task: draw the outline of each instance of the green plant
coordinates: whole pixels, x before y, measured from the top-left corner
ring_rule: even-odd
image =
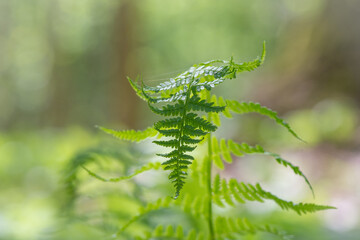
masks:
[[[129,82],[139,97],[147,102],[151,111],[166,118],[157,122],[151,127],[143,131],[136,131],[132,130],[118,131],[100,127],[104,131],[120,139],[137,142],[152,137],[158,137],[153,143],[172,150],[167,153],[160,153],[156,155],[166,158],[161,164],[165,170],[170,170],[168,177],[175,189],[174,197],[167,197],[159,199],[156,203],[149,203],[142,208],[139,213],[122,226],[116,236],[120,236],[133,223],[150,212],[164,208],[179,207],[184,211],[197,217],[208,226],[202,225],[184,234],[181,224],[175,228],[171,225],[165,228],[162,224],[136,239],[238,239],[239,235],[267,232],[285,239],[290,237],[273,227],[251,223],[245,218],[238,218],[215,216],[213,209],[214,204],[222,207],[226,205],[233,206],[238,203],[244,203],[248,201],[255,201],[262,202],[266,200],[274,201],[281,209],[294,211],[300,215],[305,213],[334,208],[329,206],[325,206],[308,203],[295,203],[283,200],[263,189],[259,183],[255,184],[243,183],[235,179],[223,180],[218,173],[213,177],[213,163],[220,169],[224,168],[223,161],[231,163],[234,156],[242,156],[248,154],[262,154],[270,156],[278,163],[290,168],[294,173],[302,177],[313,192],[309,181],[298,167],[283,159],[280,155],[266,151],[260,146],[251,146],[245,143],[237,143],[232,140],[218,139],[212,135],[220,125],[220,113],[231,119],[232,113],[241,114],[254,112],[267,116],[286,129],[295,137],[301,140],[285,121],[279,117],[277,113],[257,103],[228,100],[209,94],[213,88],[227,80],[235,79],[237,73],[254,70],[263,63],[265,56],[265,43],[262,56],[253,61],[236,64],[231,57],[230,61],[215,60],[195,65],[181,74],[155,87],[146,86],[142,81],[140,86],[129,78]],[[159,168],[159,164],[150,163],[128,177],[124,176],[118,178],[106,179],[84,167],[88,173],[99,180],[115,182],[130,178],[141,172],[155,168]],[[201,144],[207,144],[207,154],[196,159],[190,154]],[[197,192],[183,189],[188,179],[197,188]],[[162,107],[154,106],[162,103]],[[207,113],[206,117],[200,114]]]

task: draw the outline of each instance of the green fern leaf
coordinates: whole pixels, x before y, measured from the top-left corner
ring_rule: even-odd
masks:
[[[230,191],[235,200],[240,203],[244,204],[245,202],[244,198],[248,200],[252,201],[253,199],[249,197],[245,192],[245,194],[241,194],[237,189],[238,188],[238,184],[236,180],[234,179],[230,179],[228,184],[230,189]]]
[[[189,70],[182,73],[174,78],[170,78],[170,80],[159,84],[158,86],[153,87],[149,87],[144,84],[143,85],[143,89],[149,93],[156,93],[160,92],[162,93],[164,97],[180,91],[181,90],[186,91],[189,84],[189,83],[193,81],[193,77],[191,72]]]
[[[209,116],[209,117],[213,123],[217,126],[221,126],[221,122],[219,112],[212,112],[208,114]],[[211,100],[211,102],[213,102],[215,106],[218,106],[217,101],[217,99],[215,95],[212,95]],[[226,111],[227,108],[224,106],[221,107],[225,107],[222,112]]]
[[[219,204],[219,200],[223,199],[228,205],[233,205],[232,199],[240,203],[245,203],[245,201],[243,200],[252,201],[264,202],[264,200],[271,200],[275,202],[281,209],[286,210],[291,210],[295,211],[298,215],[329,209],[334,209],[334,207],[328,206],[318,205],[310,203],[302,203],[296,204],[290,201],[286,201],[279,198],[271,193],[266,191],[261,188],[260,184],[256,184],[256,186],[250,184],[246,184],[242,182],[238,182],[234,179],[230,179],[228,184],[225,179],[220,180],[218,176],[217,182],[221,181],[221,188],[220,188],[214,184],[213,197],[214,202],[221,207],[225,207],[221,200]]]
[[[224,165],[219,155],[220,153],[220,151],[217,138],[214,135],[211,140],[212,150],[213,153],[212,158],[214,162],[214,163],[218,168],[223,169],[224,169]]]
[[[197,218],[202,217],[206,218],[208,213],[207,208],[208,197],[199,195],[194,196],[188,193],[185,193],[183,197],[175,202],[175,206],[179,206],[183,211],[188,213],[192,215]]]
[[[194,111],[203,111],[207,113],[212,112],[218,113],[224,110],[225,108],[226,107],[218,106],[214,106],[214,102],[206,102],[205,100],[201,100],[199,97],[195,96],[191,97],[188,104],[190,109]]]
[[[225,179],[224,178],[221,182],[221,186],[222,194],[226,203],[229,205],[234,207],[235,205],[229,193],[230,193],[230,191],[227,183]]]
[[[178,239],[183,239],[184,238],[184,234],[183,229],[181,225],[179,225],[178,227],[177,225],[176,233],[176,237],[180,238]]]
[[[171,139],[173,140],[161,141],[153,141],[153,143],[154,143],[161,146],[166,147],[176,148],[178,145],[179,144],[179,140],[175,139]]]
[[[264,154],[272,157],[275,158],[278,163],[281,164],[286,167],[290,167],[293,171],[296,174],[302,177],[305,181],[309,187],[314,197],[314,191],[312,186],[310,182],[298,166],[295,166],[291,163],[282,158],[281,157],[280,155],[273,153],[265,151],[262,147],[258,145],[254,147],[247,145],[249,144],[243,143],[241,145],[237,145],[239,146],[239,150],[247,154],[256,154],[256,153],[260,154]]]
[[[286,128],[293,136],[302,141],[303,141],[292,129],[289,124],[284,121],[283,119],[278,116],[276,112],[266,107],[262,106],[258,103],[250,102],[239,102],[235,100],[226,100],[227,107],[232,111],[235,113],[242,114],[255,112],[268,117],[274,120],[280,125]]]
[[[209,236],[196,233],[194,229],[185,234],[181,226],[176,227],[159,225],[153,231],[145,233],[145,237],[137,237],[138,240],[153,239],[203,240],[208,238],[222,240],[237,239],[245,234],[255,234],[259,232],[270,233],[285,239],[289,236],[274,228],[267,225],[262,226],[251,223],[247,219],[219,217],[215,219],[215,228],[212,227],[212,202],[221,207],[230,206],[248,201],[264,202],[266,200],[274,201],[282,210],[292,210],[299,214],[307,213],[334,208],[330,206],[325,206],[308,203],[295,203],[281,199],[269,192],[262,189],[260,185],[245,184],[234,179],[227,180],[221,179],[218,173],[211,187],[211,167],[212,162],[221,169],[225,168],[223,161],[232,163],[232,154],[239,156],[246,154],[262,154],[270,156],[280,164],[291,169],[296,174],[303,177],[313,193],[311,184],[299,168],[282,158],[278,154],[267,152],[260,146],[250,146],[245,143],[240,144],[223,139],[219,140],[211,135],[221,123],[220,118],[220,112],[226,117],[231,118],[232,112],[241,114],[254,112],[264,115],[274,120],[297,138],[301,140],[288,124],[273,111],[257,103],[233,101],[210,95],[211,89],[228,80],[236,78],[236,74],[245,71],[252,71],[262,65],[266,52],[264,43],[261,57],[249,62],[235,63],[232,57],[229,61],[223,60],[215,60],[195,65],[184,72],[154,87],[148,86],[141,81],[141,86],[129,78],[129,82],[138,96],[147,102],[151,111],[166,118],[155,123],[153,128],[137,132],[133,130],[127,131],[117,131],[101,128],[102,130],[119,138],[132,141],[140,141],[149,137],[158,136],[158,140],[152,142],[158,145],[170,149],[166,152],[156,154],[166,159],[162,162],[141,169],[129,176],[106,179],[83,167],[90,175],[103,181],[118,181],[130,178],[146,170],[162,168],[170,171],[168,177],[175,188],[175,202],[170,198],[160,199],[155,203],[151,203],[140,209],[140,212],[121,228],[117,236],[131,224],[148,213],[162,208],[173,207],[179,208],[197,218],[200,217],[209,224]],[[200,167],[191,154],[204,139],[208,139],[208,154]],[[180,196],[180,192],[188,178],[188,174],[192,174],[192,184],[198,184],[200,189],[206,189],[195,193],[186,193]],[[202,193],[207,189],[207,194]],[[206,112],[208,117],[203,116]]]
[[[205,136],[208,133],[198,128],[196,128],[190,125],[185,125],[183,128],[183,132],[186,136],[197,137]]]
[[[96,126],[100,129],[106,133],[111,135],[121,140],[125,140],[133,142],[138,142],[146,139],[151,137],[155,137],[158,133],[154,128],[146,128],[148,129],[142,131],[128,130],[118,131],[110,129],[104,128],[105,127]]]
[[[155,128],[159,129],[162,128],[172,128],[179,127],[180,123],[181,125],[181,119],[182,121],[181,117],[174,117],[176,118],[164,119],[166,120],[161,120],[155,123]]]
[[[195,139],[189,136],[184,135],[184,137],[183,135],[180,139],[183,143],[188,144],[196,144],[200,143],[203,139]]]
[[[220,147],[221,151],[223,157],[226,162],[231,163],[232,161],[231,154],[230,156],[230,151],[227,146],[226,143],[225,139],[221,139],[220,143]]]
[[[174,137],[179,138],[181,135],[181,131],[178,129],[168,129],[164,130],[164,129],[155,128],[158,132],[164,136],[169,137]]]
[[[216,173],[213,184],[213,188],[212,189],[214,193],[213,196],[214,203],[221,207],[225,207],[225,206],[221,200],[222,199],[221,196],[222,196],[221,191],[221,182],[220,175]]]
[[[209,200],[203,196],[196,196],[195,198],[189,194],[185,194],[182,198],[175,202],[171,197],[162,198],[158,199],[155,203],[149,203],[145,206],[139,209],[139,213],[133,217],[117,232],[117,237],[130,226],[130,225],[151,212],[166,208],[178,206],[184,211],[191,214],[195,217],[207,217],[207,213],[206,204]],[[180,225],[177,229],[173,234],[180,239],[185,236]],[[162,235],[169,232],[168,228],[164,233],[162,227],[161,231],[158,229],[153,231],[153,234],[155,233],[162,234],[158,236],[164,236],[171,237],[168,235]],[[154,235],[146,235],[149,236],[154,236]]]
[[[152,97],[146,93],[144,89],[143,90],[143,95],[149,103],[157,103],[168,102],[172,102],[180,100],[185,100],[186,98],[187,92],[183,90],[179,90],[179,91],[173,94],[168,94],[170,95],[166,97],[160,96]]]
[[[136,81],[139,79],[137,78],[135,82],[130,78],[128,76],[127,78],[131,86],[134,90],[135,92],[141,99],[146,101],[146,97],[143,94],[142,88],[136,84]]]
[[[143,166],[139,169],[134,171],[134,173],[130,175],[113,178],[104,178],[88,169],[84,166],[81,167],[88,172],[88,174],[97,179],[104,182],[118,182],[124,180],[130,179],[136,176],[137,175],[142,173],[146,171],[153,170],[157,170],[160,168],[161,164],[162,163],[157,162],[155,163],[148,163],[148,164]]]
[[[253,61],[241,63],[242,64],[234,64],[234,68],[235,68],[237,72],[249,71],[249,72],[254,70],[262,65],[265,59],[266,53],[266,45],[264,41],[263,44],[263,48],[261,57],[259,57]]]
[[[228,61],[212,61],[195,65],[183,73],[169,80],[154,87],[147,86],[142,82],[141,87],[129,79],[131,85],[139,96],[147,101],[150,109],[155,113],[163,116],[171,118],[159,121],[154,125],[154,129],[162,136],[171,138],[165,141],[154,141],[154,143],[164,147],[174,148],[171,152],[157,155],[170,159],[163,163],[165,170],[171,170],[169,178],[173,183],[175,187],[175,198],[177,198],[185,182],[188,167],[191,163],[192,157],[186,153],[194,150],[203,137],[209,133],[214,132],[220,124],[219,112],[225,111],[228,116],[230,111],[226,111],[226,106],[218,106],[216,96],[209,101],[203,99],[204,92],[209,91],[226,80],[235,78],[237,72],[246,71],[250,71],[261,65],[265,55],[265,49],[263,49],[263,54],[261,58],[247,63],[236,64],[232,58]],[[209,121],[198,115],[201,111],[209,114]],[[214,155],[214,160],[221,168],[222,162],[220,158]],[[168,103],[160,108],[152,105],[160,103]],[[230,153],[224,155],[229,162],[231,160]],[[226,146],[222,143],[221,147],[223,151]],[[226,103],[221,97],[221,104]],[[186,144],[191,144],[196,146],[190,146]]]
[[[229,140],[228,140],[227,144],[230,151],[234,154],[238,156],[242,156],[244,155],[242,151],[241,152],[238,146],[238,144],[234,143],[231,139]]]
[[[204,237],[203,233],[198,233],[193,229],[189,231],[185,236],[185,234],[181,226],[179,225],[174,232],[174,229],[172,225],[167,226],[166,229],[163,225],[159,225],[151,232],[146,232],[145,234],[145,238],[141,237],[137,237],[138,240],[161,240],[159,239],[166,240],[200,240],[204,239]]]
[[[198,128],[208,132],[212,132],[216,131],[217,127],[210,122],[203,118],[197,117],[197,115],[193,113],[188,113],[186,116],[186,120],[187,124],[188,124],[194,127],[194,128]]]
[[[258,225],[250,222],[248,219],[244,218],[217,217],[215,220],[215,227],[217,235],[221,239],[239,239],[240,236],[245,235],[252,235],[256,234],[260,232],[269,233],[283,239],[287,240],[292,238],[292,236],[288,235],[283,231],[281,231],[273,227],[266,225]]]
[[[220,145],[221,151],[217,149],[219,149],[218,143],[213,138],[213,146],[214,152],[218,157],[221,153],[223,158],[227,161],[229,161],[231,157],[229,153],[230,152],[234,153],[236,155],[241,156],[245,154],[261,154],[273,157],[276,161],[278,163],[286,167],[288,167],[297,175],[301,176],[309,187],[314,197],[314,191],[312,186],[310,182],[305,175],[300,169],[298,166],[296,166],[282,158],[280,155],[266,151],[260,146],[259,145],[253,146],[251,146],[245,143],[238,144],[231,140],[231,139],[227,141],[227,147],[224,139],[221,140],[221,144]]]
[[[127,223],[123,225],[121,229],[116,233],[116,236],[118,236],[124,231],[133,223],[142,217],[151,212],[154,211],[165,208],[168,208],[173,200],[172,198],[168,197],[164,198],[162,198],[158,199],[155,203],[149,203],[145,206],[139,209],[139,214],[138,214],[130,219]]]
[[[184,110],[184,102],[182,101],[178,101],[180,102],[174,105],[167,105],[162,108],[162,109],[155,107],[154,107],[149,104],[149,107],[154,113],[165,116],[177,116],[181,114]]]
[[[224,111],[222,111],[223,115],[228,118],[232,118],[232,116],[230,112],[228,107],[225,107]],[[218,104],[221,106],[226,106],[226,102],[223,98],[223,97],[220,96],[217,100]],[[216,96],[215,95],[211,96],[216,99]]]
[[[219,174],[216,174],[213,182],[213,190],[214,194],[219,194],[221,189],[221,179]]]
[[[222,60],[213,60],[196,65],[194,66],[210,66],[214,64],[228,64],[228,68],[224,68],[223,71],[225,72],[221,73],[218,73],[224,78],[234,78],[237,76],[233,73],[239,73],[245,71],[252,71],[262,65],[265,59],[266,53],[266,49],[265,42],[263,42],[263,48],[261,57],[259,57],[253,61],[245,62],[238,64],[234,63],[233,59],[231,57],[230,61]],[[219,76],[213,76],[216,77],[221,77]]]
[[[295,204],[292,202],[285,201],[272,194],[271,193],[266,191],[261,188],[260,184],[257,183],[255,187],[253,186],[251,187],[255,193],[255,190],[258,194],[260,196],[264,199],[267,199],[272,200],[278,204],[282,209],[286,210],[290,209],[293,210],[300,215],[302,214],[325,210],[330,209],[336,209],[335,207],[322,205],[318,205],[310,203],[303,203]]]

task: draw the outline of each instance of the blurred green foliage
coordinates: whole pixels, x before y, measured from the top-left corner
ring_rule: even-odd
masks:
[[[42,124],[60,126],[71,123],[91,125],[109,120],[117,103],[115,94],[121,94],[121,88],[117,92],[112,92],[115,82],[127,82],[122,76],[141,73],[146,81],[150,83],[170,75],[158,75],[170,72],[184,70],[194,62],[198,62],[231,56],[245,60],[256,54],[256,50],[263,40],[267,41],[271,50],[278,44],[277,40],[288,20],[300,18],[313,18],[316,13],[321,10],[321,1],[315,4],[299,3],[290,4],[280,0],[274,2],[264,1],[229,1],[225,2],[213,1],[173,1],[164,8],[162,1],[155,0],[139,1],[109,1],[100,3],[93,0],[76,1],[64,0],[51,0],[11,1],[1,0],[0,12],[2,29],[0,49],[2,56],[0,67],[1,85],[1,110],[0,127],[37,127]],[[235,95],[248,93],[248,83],[236,89],[226,88]],[[127,15],[121,11],[123,6],[131,14]],[[118,121],[120,117],[112,117],[111,121]],[[124,44],[123,48],[117,48],[117,44]],[[124,73],[118,73],[119,67]]]
[[[136,181],[116,184],[97,182],[80,169],[77,174],[80,185],[74,206],[65,204],[72,197],[64,187],[64,177],[71,173],[65,170],[70,162],[80,156],[100,151],[116,155],[96,158],[100,164],[89,163],[91,167],[104,172],[114,171],[115,176],[132,170],[144,156],[154,152],[150,146],[139,150],[132,146],[109,142],[93,133],[95,124],[121,126],[134,122],[134,127],[141,128],[152,122],[144,106],[136,103],[125,79],[126,74],[133,77],[141,73],[145,82],[151,85],[184,70],[193,63],[232,55],[238,60],[250,60],[264,39],[268,44],[268,60],[262,71],[245,76],[234,85],[221,87],[218,91],[237,99],[248,98],[278,110],[308,143],[304,145],[289,139],[285,131],[274,127],[270,121],[251,116],[238,118],[240,124],[232,125],[225,120],[219,134],[253,143],[258,142],[270,149],[282,152],[284,145],[289,150],[283,153],[302,167],[314,186],[318,201],[338,206],[337,212],[300,218],[292,214],[279,215],[273,205],[260,211],[258,205],[227,214],[250,215],[279,224],[298,239],[357,239],[359,234],[360,202],[358,182],[360,163],[359,112],[360,94],[359,74],[360,50],[358,43],[360,35],[357,29],[359,2],[350,0],[338,1],[310,1],[260,0],[252,1],[178,0],[165,3],[159,0],[130,1],[62,0],[0,0],[0,239],[8,240],[55,239],[98,239],[108,235],[137,210],[141,202],[128,202],[126,194],[134,194],[136,187],[147,201],[170,192],[164,175],[139,177]],[[254,161],[251,157],[239,161],[236,168],[227,169],[227,175],[243,179],[258,179],[266,181],[279,194],[286,192],[298,200],[307,194],[301,184],[290,178],[289,182],[297,184],[298,188],[291,188],[282,182],[290,177],[280,170],[270,173],[266,171],[270,163],[265,159]],[[191,225],[197,221],[180,215],[178,220]],[[165,213],[160,212],[149,217],[160,221]],[[134,162],[119,162],[123,153]],[[148,177],[158,184],[156,188],[147,182]],[[133,230],[146,228],[146,224],[138,224]],[[105,216],[118,210],[121,215]],[[100,189],[110,194],[95,194]],[[131,121],[125,117],[134,115]],[[247,239],[262,239],[258,236]]]
[[[107,239],[114,233],[126,222],[137,213],[139,207],[160,197],[168,195],[172,190],[166,179],[166,173],[160,172],[153,173],[149,172],[138,176],[134,180],[117,183],[104,183],[90,177],[78,164],[83,164],[105,176],[127,175],[139,166],[142,161],[149,161],[154,151],[152,144],[145,143],[140,151],[133,146],[103,139],[102,137],[91,135],[78,128],[73,128],[61,132],[48,130],[41,132],[14,133],[13,135],[1,136],[0,158],[12,161],[1,161],[1,179],[2,185],[0,198],[1,228],[0,239]],[[309,215],[301,217],[291,212],[283,212],[271,203],[261,204],[253,203],[246,207],[241,205],[236,208],[216,208],[222,215],[247,217],[251,220],[264,223],[270,222],[297,236],[293,239],[354,239],[359,230],[346,231],[342,233],[331,231],[323,226],[323,214]],[[197,220],[175,209],[173,210],[159,210],[147,216],[131,226],[129,231],[139,231],[150,230],[158,224],[183,224],[185,230],[190,229],[199,224]],[[332,188],[320,189],[321,184],[315,181],[315,186],[318,190],[317,201],[327,201],[325,193]],[[272,239],[270,235],[247,236],[243,239]],[[186,185],[186,191],[200,192],[195,185],[190,182]],[[250,159],[245,158],[241,162],[249,166],[239,171],[241,173],[252,171],[249,167]],[[293,182],[286,185],[297,184]],[[242,173],[243,178],[247,177]],[[292,192],[287,191],[287,195]]]

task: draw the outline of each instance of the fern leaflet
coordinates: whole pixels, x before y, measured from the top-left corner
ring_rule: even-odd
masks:
[[[235,100],[226,100],[227,107],[232,111],[239,114],[250,113],[255,112],[268,117],[274,120],[280,125],[286,128],[293,136],[302,141],[303,141],[294,131],[290,126],[290,125],[283,120],[283,119],[278,116],[276,112],[266,107],[262,106],[258,103],[250,102],[239,102]]]
[[[207,205],[205,204],[208,200],[207,197],[202,196],[198,196],[194,197],[189,194],[185,194],[182,198],[175,202],[171,197],[162,198],[158,199],[155,203],[149,203],[145,206],[139,209],[139,214],[133,217],[118,231],[118,235],[131,225],[133,223],[149,213],[158,210],[171,207],[176,207],[176,206],[180,207],[183,211],[188,213],[196,217],[207,217]]]
[[[236,218],[216,217],[215,222],[216,232],[219,237],[218,239],[239,239],[239,235],[246,235],[250,234],[252,235],[261,232],[269,233],[277,236],[282,239],[291,239],[292,236],[286,234],[286,233],[268,225],[263,226],[254,224],[245,218]]]
[[[242,156],[245,154],[261,154],[273,157],[276,161],[278,163],[286,167],[291,168],[293,172],[297,175],[301,176],[305,181],[309,187],[314,197],[313,187],[305,175],[298,166],[296,166],[282,158],[280,155],[266,151],[262,147],[258,145],[254,146],[251,146],[246,143],[236,143],[231,139],[227,141],[227,145],[225,139],[221,139],[219,148],[218,144],[218,140],[214,136],[212,141],[214,148],[214,155],[215,153],[214,160],[215,163],[219,168],[223,168],[223,164],[218,162],[221,161],[219,155],[221,154],[224,160],[231,163],[232,159],[230,153],[232,153],[238,156]]]
[[[117,236],[119,235],[133,223],[142,217],[150,212],[164,208],[166,208],[170,206],[172,199],[169,197],[165,197],[167,198],[162,198],[158,199],[155,203],[149,203],[144,207],[140,208],[139,213],[139,214],[133,217],[125,224],[120,229],[116,234]]]
[[[157,163],[151,163],[151,162],[146,165],[143,166],[139,169],[135,170],[133,174],[127,176],[123,176],[114,178],[105,178],[95,173],[84,166],[81,167],[88,172],[91,176],[101,181],[106,182],[118,182],[124,180],[130,179],[143,172],[151,170],[157,170],[161,167],[161,163],[155,162]]]
[[[224,207],[223,200],[228,204],[234,206],[234,201],[241,203],[245,203],[245,201],[255,201],[262,202],[265,200],[271,200],[275,202],[281,209],[286,210],[291,210],[295,211],[298,215],[324,210],[330,209],[334,209],[334,207],[314,204],[310,203],[302,203],[296,204],[290,201],[286,201],[281,199],[269,192],[263,190],[258,182],[255,186],[251,184],[246,184],[242,182],[239,183],[236,179],[230,179],[228,183],[225,179],[220,179],[219,175],[216,175],[214,183],[214,189],[213,194],[214,202],[221,207]]]
[[[155,137],[158,133],[157,132],[154,128],[148,128],[142,131],[128,130],[118,131],[110,129],[104,128],[105,127],[96,126],[100,129],[106,133],[111,135],[121,140],[125,140],[133,142],[139,142],[146,139],[151,137]]]
[[[147,232],[146,231],[144,239],[143,237],[137,237],[136,240],[147,240],[156,239],[187,240],[202,240],[205,238],[203,233],[197,233],[194,229],[188,232],[188,234],[185,234],[181,225],[177,226],[175,230],[172,225],[168,225],[164,230],[164,225],[159,225],[151,232]]]

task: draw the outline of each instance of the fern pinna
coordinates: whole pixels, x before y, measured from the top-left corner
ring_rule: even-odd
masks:
[[[173,78],[154,87],[128,79],[136,94],[147,103],[152,112],[164,117],[152,126],[143,131],[126,130],[118,131],[100,127],[104,131],[122,140],[135,141],[140,141],[150,137],[158,137],[152,143],[171,149],[166,153],[158,153],[157,155],[166,158],[162,162],[163,169],[171,171],[168,176],[175,189],[174,199],[168,197],[146,206],[126,224],[122,226],[117,235],[118,237],[131,224],[150,212],[163,208],[179,206],[186,212],[197,217],[201,215],[208,226],[208,231],[201,230],[197,232],[190,231],[186,239],[238,239],[239,235],[266,232],[286,239],[288,236],[275,228],[265,225],[254,224],[243,218],[233,218],[215,217],[213,211],[213,204],[222,207],[227,205],[234,206],[250,201],[262,202],[266,200],[274,201],[281,209],[294,211],[299,214],[313,212],[332,208],[333,207],[311,204],[295,203],[281,199],[265,190],[258,184],[239,182],[235,179],[227,181],[223,179],[218,175],[212,180],[212,167],[213,163],[221,170],[224,166],[223,161],[231,163],[234,157],[249,154],[262,154],[271,157],[278,163],[289,168],[296,174],[303,178],[313,192],[310,183],[301,170],[277,154],[266,151],[260,146],[251,146],[246,143],[237,143],[233,140],[219,139],[212,135],[220,124],[219,113],[230,119],[235,114],[256,113],[269,117],[286,129],[295,137],[300,139],[290,126],[273,111],[257,103],[228,100],[209,94],[213,88],[227,80],[236,78],[236,74],[245,71],[252,71],[263,63],[265,56],[265,43],[261,57],[249,62],[235,63],[232,58],[228,61],[222,60],[215,60],[195,65],[188,70]],[[154,232],[149,232],[137,239],[150,239],[155,236],[165,236],[174,239],[185,239],[181,226],[175,232],[173,226],[168,226],[166,231],[161,224]],[[83,167],[89,174],[103,181],[119,181],[130,178],[144,171],[159,168],[160,163],[152,163],[142,168],[131,175],[110,179],[106,179]],[[174,200],[180,197],[185,183],[189,177],[200,188],[199,193],[189,193],[185,192],[179,200]],[[191,153],[203,142],[208,143],[208,153],[204,159],[195,159]]]

